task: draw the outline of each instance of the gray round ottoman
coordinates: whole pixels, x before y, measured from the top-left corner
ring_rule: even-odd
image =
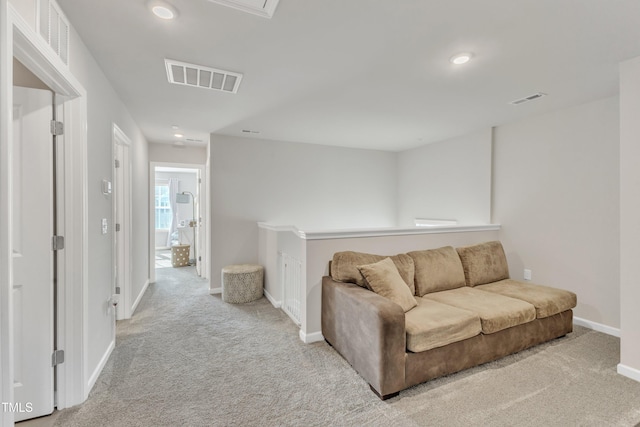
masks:
[[[224,267],[221,272],[222,288],[222,300],[228,303],[247,303],[261,298],[263,294],[263,286],[264,270],[261,265],[245,264],[239,265],[232,265]]]

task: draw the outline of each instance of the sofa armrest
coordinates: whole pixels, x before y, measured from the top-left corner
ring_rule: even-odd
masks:
[[[325,338],[353,367],[381,397],[395,393],[405,388],[405,369],[406,347],[405,316],[401,307],[388,299],[354,284],[337,282],[328,277],[323,277],[322,286],[322,333]]]

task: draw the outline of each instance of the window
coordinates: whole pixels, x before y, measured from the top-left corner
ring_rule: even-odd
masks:
[[[169,188],[167,181],[156,181],[155,190],[155,227],[159,230],[166,230],[170,229],[172,218],[172,213],[170,205]]]

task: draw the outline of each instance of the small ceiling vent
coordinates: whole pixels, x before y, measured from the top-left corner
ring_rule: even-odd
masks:
[[[273,16],[279,0],[208,0],[210,1],[245,12],[257,15],[269,19]]]
[[[518,105],[535,100],[544,96],[547,94],[540,92],[537,93],[533,94],[523,98],[515,100],[510,102],[510,104],[514,105]]]
[[[165,64],[167,73],[168,81],[174,84],[190,86],[221,91],[236,94],[243,76],[242,74],[178,61],[165,59]]]

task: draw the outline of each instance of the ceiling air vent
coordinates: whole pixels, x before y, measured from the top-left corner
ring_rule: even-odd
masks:
[[[231,93],[237,93],[243,74],[233,72],[167,59],[165,59],[166,68],[168,80],[171,83],[221,91]]]
[[[510,102],[510,104],[515,105],[519,105],[540,98],[547,95],[546,94],[541,92],[537,93],[533,94],[523,98],[515,100]]]
[[[210,1],[245,12],[253,14],[266,18],[272,18],[279,0],[208,0]]]

